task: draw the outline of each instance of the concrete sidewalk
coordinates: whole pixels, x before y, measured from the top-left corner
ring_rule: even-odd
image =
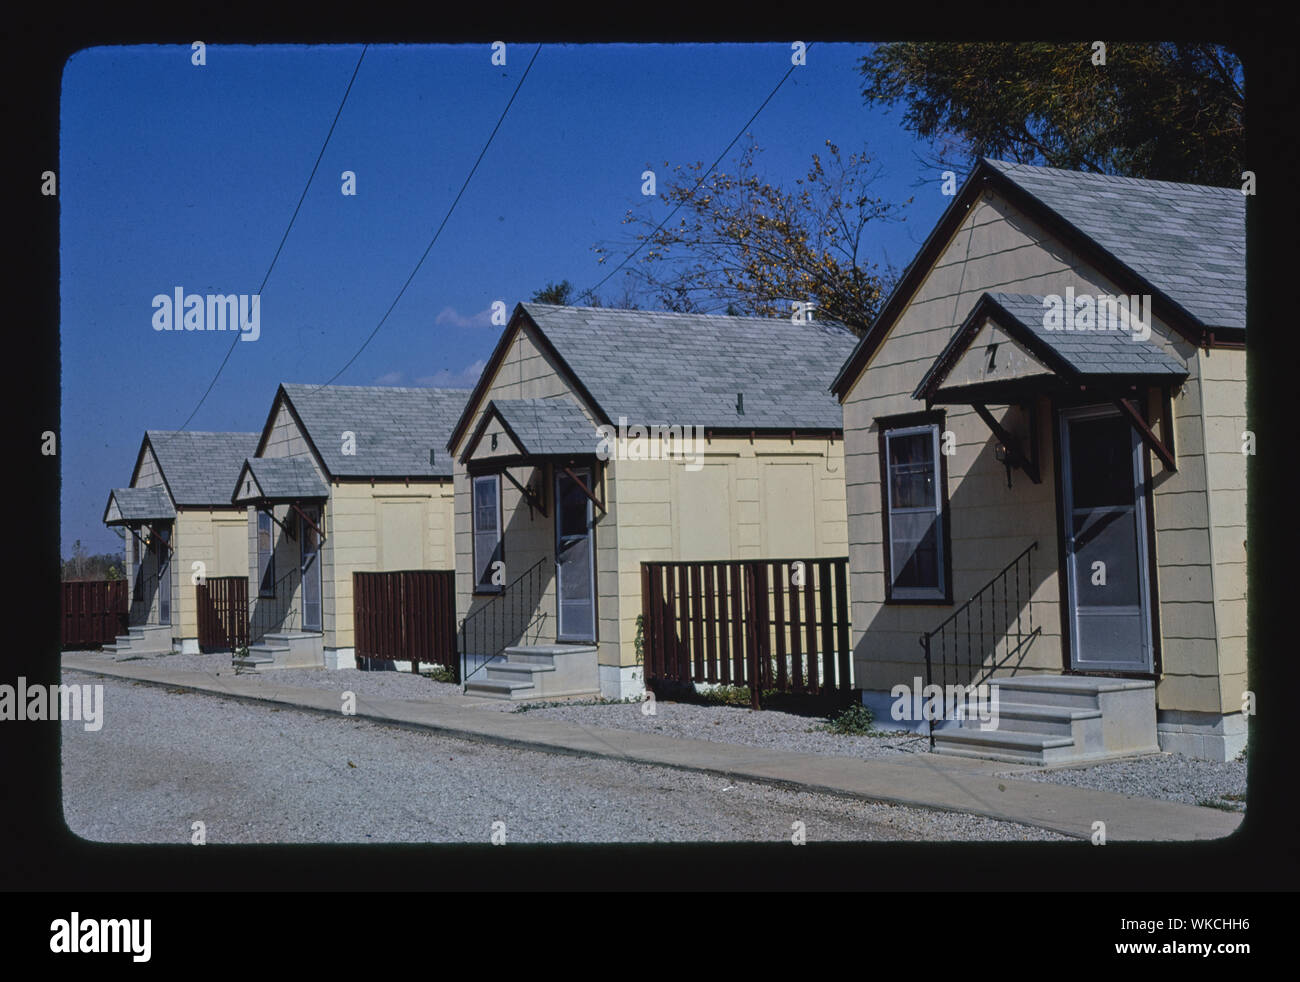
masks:
[[[898,762],[786,752],[711,741],[684,739],[611,728],[592,727],[482,708],[484,700],[466,697],[418,701],[357,697],[355,718],[544,751],[610,758],[714,774],[730,778],[910,806],[969,813],[1038,827],[1087,840],[1093,835],[1093,822],[1104,821],[1107,841],[1155,841],[1216,839],[1233,834],[1243,815],[1169,801],[1141,798],[1082,788],[992,776],[983,762],[918,753]],[[275,684],[273,675],[220,677],[199,672],[171,670],[145,662],[106,663],[99,658],[65,654],[62,668],[96,675],[341,715],[340,690]]]

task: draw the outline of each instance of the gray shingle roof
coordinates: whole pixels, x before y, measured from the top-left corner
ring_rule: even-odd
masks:
[[[543,399],[493,400],[488,408],[494,408],[508,428],[522,445],[521,450],[530,455],[563,454],[589,454],[595,452],[599,441],[595,428],[575,402],[566,397]],[[485,412],[484,422],[489,418]]]
[[[630,423],[735,428],[842,429],[842,410],[827,388],[857,340],[846,328],[826,323],[795,325],[788,319],[740,317],[556,306],[530,303],[522,305],[612,422],[625,415]],[[743,393],[743,414],[737,411],[737,393]]]
[[[453,472],[452,461],[445,447],[470,392],[458,389],[341,386],[317,386],[285,383],[282,387],[332,477],[450,477]],[[355,455],[343,454],[343,432],[355,433]]]
[[[245,458],[254,453],[260,436],[256,433],[174,431],[148,430],[146,436],[176,505],[183,506],[229,506],[231,486]]]
[[[1048,330],[1044,325],[1045,304],[1043,296],[997,293],[985,295],[1021,325],[1054,351],[1079,375],[1164,375],[1186,377],[1187,367],[1149,340],[1136,341],[1131,333],[1118,330]]]
[[[123,521],[142,521],[175,519],[176,513],[171,501],[164,488],[159,486],[142,488],[127,488],[113,489],[110,493],[109,502],[105,510],[105,518],[114,501]]]
[[[1238,188],[1221,188],[1111,176],[1011,163],[985,158],[986,162],[1129,267],[1208,327],[1246,328],[1245,272],[1246,268],[1245,197]]]
[[[321,479],[313,463],[307,457],[290,457],[272,458],[250,457],[245,461],[244,468],[238,473],[236,489],[233,496],[227,498],[239,501],[257,498],[284,500],[328,497],[328,487]],[[256,483],[251,489],[246,489],[245,469]]]

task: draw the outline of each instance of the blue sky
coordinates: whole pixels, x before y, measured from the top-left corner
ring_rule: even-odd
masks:
[[[193,66],[189,46],[104,47],[78,52],[63,74],[60,165],[62,421],[62,551],[66,557],[77,538],[90,553],[119,550],[121,540],[100,522],[109,489],[127,484],[144,429],[178,429],[190,414],[232,343],[228,332],[155,332],[152,299],[181,287],[188,293],[253,294],[266,273],[357,62],[361,46],[209,46],[204,67]],[[337,383],[471,386],[500,333],[487,316],[493,300],[512,307],[552,279],[592,287],[604,274],[592,245],[623,239],[625,212],[641,204],[641,172],[651,163],[662,182],[670,165],[713,161],[791,65],[789,44],[699,45],[545,45],[495,140],[428,259],[379,334]],[[535,46],[511,43],[505,66],[493,66],[488,45],[370,47],[307,197],[261,298],[261,337],[238,345],[189,429],[259,431],[279,381],[322,383],[346,364],[387,309],[436,230],[527,65]],[[882,168],[875,192],[898,203],[914,196],[902,222],[877,225],[869,256],[902,267],[910,260],[946,205],[934,175],[916,159],[929,148],[902,129],[898,113],[864,107],[855,65],[865,46],[818,43],[750,128],[759,145],[762,177],[791,185],[829,139],[847,153],[867,146]],[[357,173],[357,196],[340,194],[345,169]]]

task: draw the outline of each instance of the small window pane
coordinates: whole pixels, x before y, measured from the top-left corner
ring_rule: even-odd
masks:
[[[473,479],[473,537],[474,565],[477,589],[485,590],[498,589],[491,581],[493,564],[502,558],[503,550],[498,518],[499,480],[495,475]]]
[[[888,442],[890,453],[891,504],[895,508],[933,507],[935,500],[935,463],[933,457],[933,436],[927,432],[898,437],[891,437]]]

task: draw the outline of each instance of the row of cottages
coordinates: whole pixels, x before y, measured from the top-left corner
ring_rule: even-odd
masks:
[[[847,547],[841,410],[828,385],[856,341],[843,327],[768,319],[566,307],[530,303],[518,305],[446,442],[455,470],[455,560],[458,614],[467,653],[491,655],[515,638],[504,663],[466,664],[467,691],[512,698],[588,693],[618,699],[642,694],[644,679],[637,651],[637,620],[642,611],[642,562],[843,556]]]
[[[1245,204],[1241,191],[1080,173],[985,160],[971,174],[832,385],[844,412],[854,657],[857,685],[881,722],[911,716],[905,696],[920,681],[946,686],[991,682],[1000,697],[1000,723],[985,730],[971,720],[938,728],[936,750],[1044,762],[1159,748],[1220,760],[1235,757],[1246,738],[1246,399]]]
[[[466,398],[465,389],[280,385],[255,449],[229,473],[225,498],[242,510],[245,559],[251,578],[248,597],[250,636],[261,641],[249,648],[247,663],[262,668],[305,666],[356,667],[353,581],[356,572],[450,570],[454,566],[452,463],[444,448]]]
[[[257,433],[150,431],[145,433],[128,486],[111,490],[103,518],[106,525],[125,529],[125,563],[131,579],[129,633],[104,649],[125,655],[178,651],[191,654],[199,651],[195,582],[205,577],[248,576],[247,519],[244,508],[231,505],[229,481],[256,444]]]

